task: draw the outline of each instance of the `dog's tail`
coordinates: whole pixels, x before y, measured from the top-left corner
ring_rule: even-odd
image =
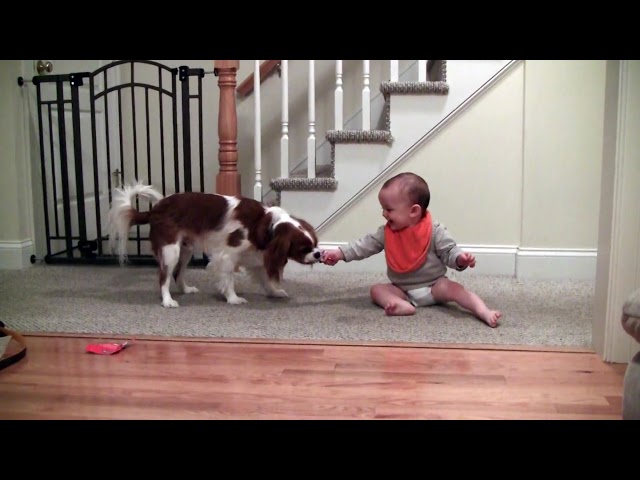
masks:
[[[160,201],[164,196],[152,187],[139,182],[134,185],[114,189],[111,207],[108,216],[109,250],[118,254],[121,265],[125,262],[127,255],[127,248],[128,232],[131,226],[136,225],[141,225],[149,223],[150,211],[140,212],[133,207],[133,200],[138,196],[145,198],[151,201]]]

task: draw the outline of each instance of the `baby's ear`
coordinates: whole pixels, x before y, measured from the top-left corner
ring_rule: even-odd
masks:
[[[413,204],[410,210],[410,215],[414,216],[416,215],[421,216],[422,212],[422,208],[421,206],[417,204]]]

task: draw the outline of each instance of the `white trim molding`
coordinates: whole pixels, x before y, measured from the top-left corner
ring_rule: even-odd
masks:
[[[518,248],[515,275],[519,278],[554,279],[595,280],[597,259],[597,249],[537,248]]]
[[[475,268],[465,270],[466,273],[474,275],[488,275],[511,276],[520,279],[538,279],[561,280],[565,279],[580,280],[595,280],[597,249],[535,248],[521,248],[516,246],[504,245],[489,246],[485,245],[460,245],[462,250],[475,254],[477,263]],[[361,261],[341,262],[332,267],[320,264],[313,267],[321,272],[331,268],[336,271],[360,273],[369,272],[386,272],[386,264],[384,254],[378,254]],[[347,245],[347,242],[321,242],[318,246],[322,249],[329,249]],[[302,271],[306,267],[289,262],[288,267],[295,271]]]
[[[476,267],[465,271],[471,274],[482,275],[491,275],[514,276],[516,271],[516,264],[517,246],[490,246],[468,245],[458,245],[465,251],[471,253],[476,257]]]
[[[608,60],[605,105],[605,118],[600,211],[598,244],[601,251],[596,279],[593,336],[593,346],[605,362],[628,363],[640,348],[638,343],[623,330],[621,320],[622,307],[628,295],[640,286],[640,218],[637,207],[640,203],[640,138],[637,134],[640,123],[640,60]]]
[[[32,240],[23,240],[21,241],[0,241],[0,269],[21,269],[31,266],[30,258],[33,253],[34,255],[34,246]]]

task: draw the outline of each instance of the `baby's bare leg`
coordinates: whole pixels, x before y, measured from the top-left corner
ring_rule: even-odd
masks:
[[[492,327],[496,327],[498,319],[502,316],[501,312],[489,309],[481,298],[458,283],[442,277],[432,286],[432,294],[437,303],[444,303],[452,301],[469,310],[478,318],[482,320]]]
[[[417,309],[409,302],[405,293],[399,288],[392,284],[378,284],[371,287],[370,294],[372,299],[376,304],[384,309],[386,315],[394,316],[409,315],[413,315]]]

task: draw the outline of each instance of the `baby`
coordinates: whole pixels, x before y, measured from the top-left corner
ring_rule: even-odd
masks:
[[[384,309],[387,315],[414,315],[416,307],[454,302],[465,308],[492,327],[496,327],[498,320],[502,315],[500,311],[489,309],[481,298],[458,283],[446,278],[447,267],[460,271],[475,267],[475,256],[461,250],[443,225],[433,219],[428,209],[430,194],[428,186],[424,179],[413,173],[405,172],[392,177],[384,183],[378,195],[386,225],[380,226],[376,232],[365,236],[343,247],[323,251],[322,262],[331,266],[342,260],[346,261],[361,260],[385,250],[387,265],[387,275],[391,283],[373,285],[370,291],[373,302]]]

